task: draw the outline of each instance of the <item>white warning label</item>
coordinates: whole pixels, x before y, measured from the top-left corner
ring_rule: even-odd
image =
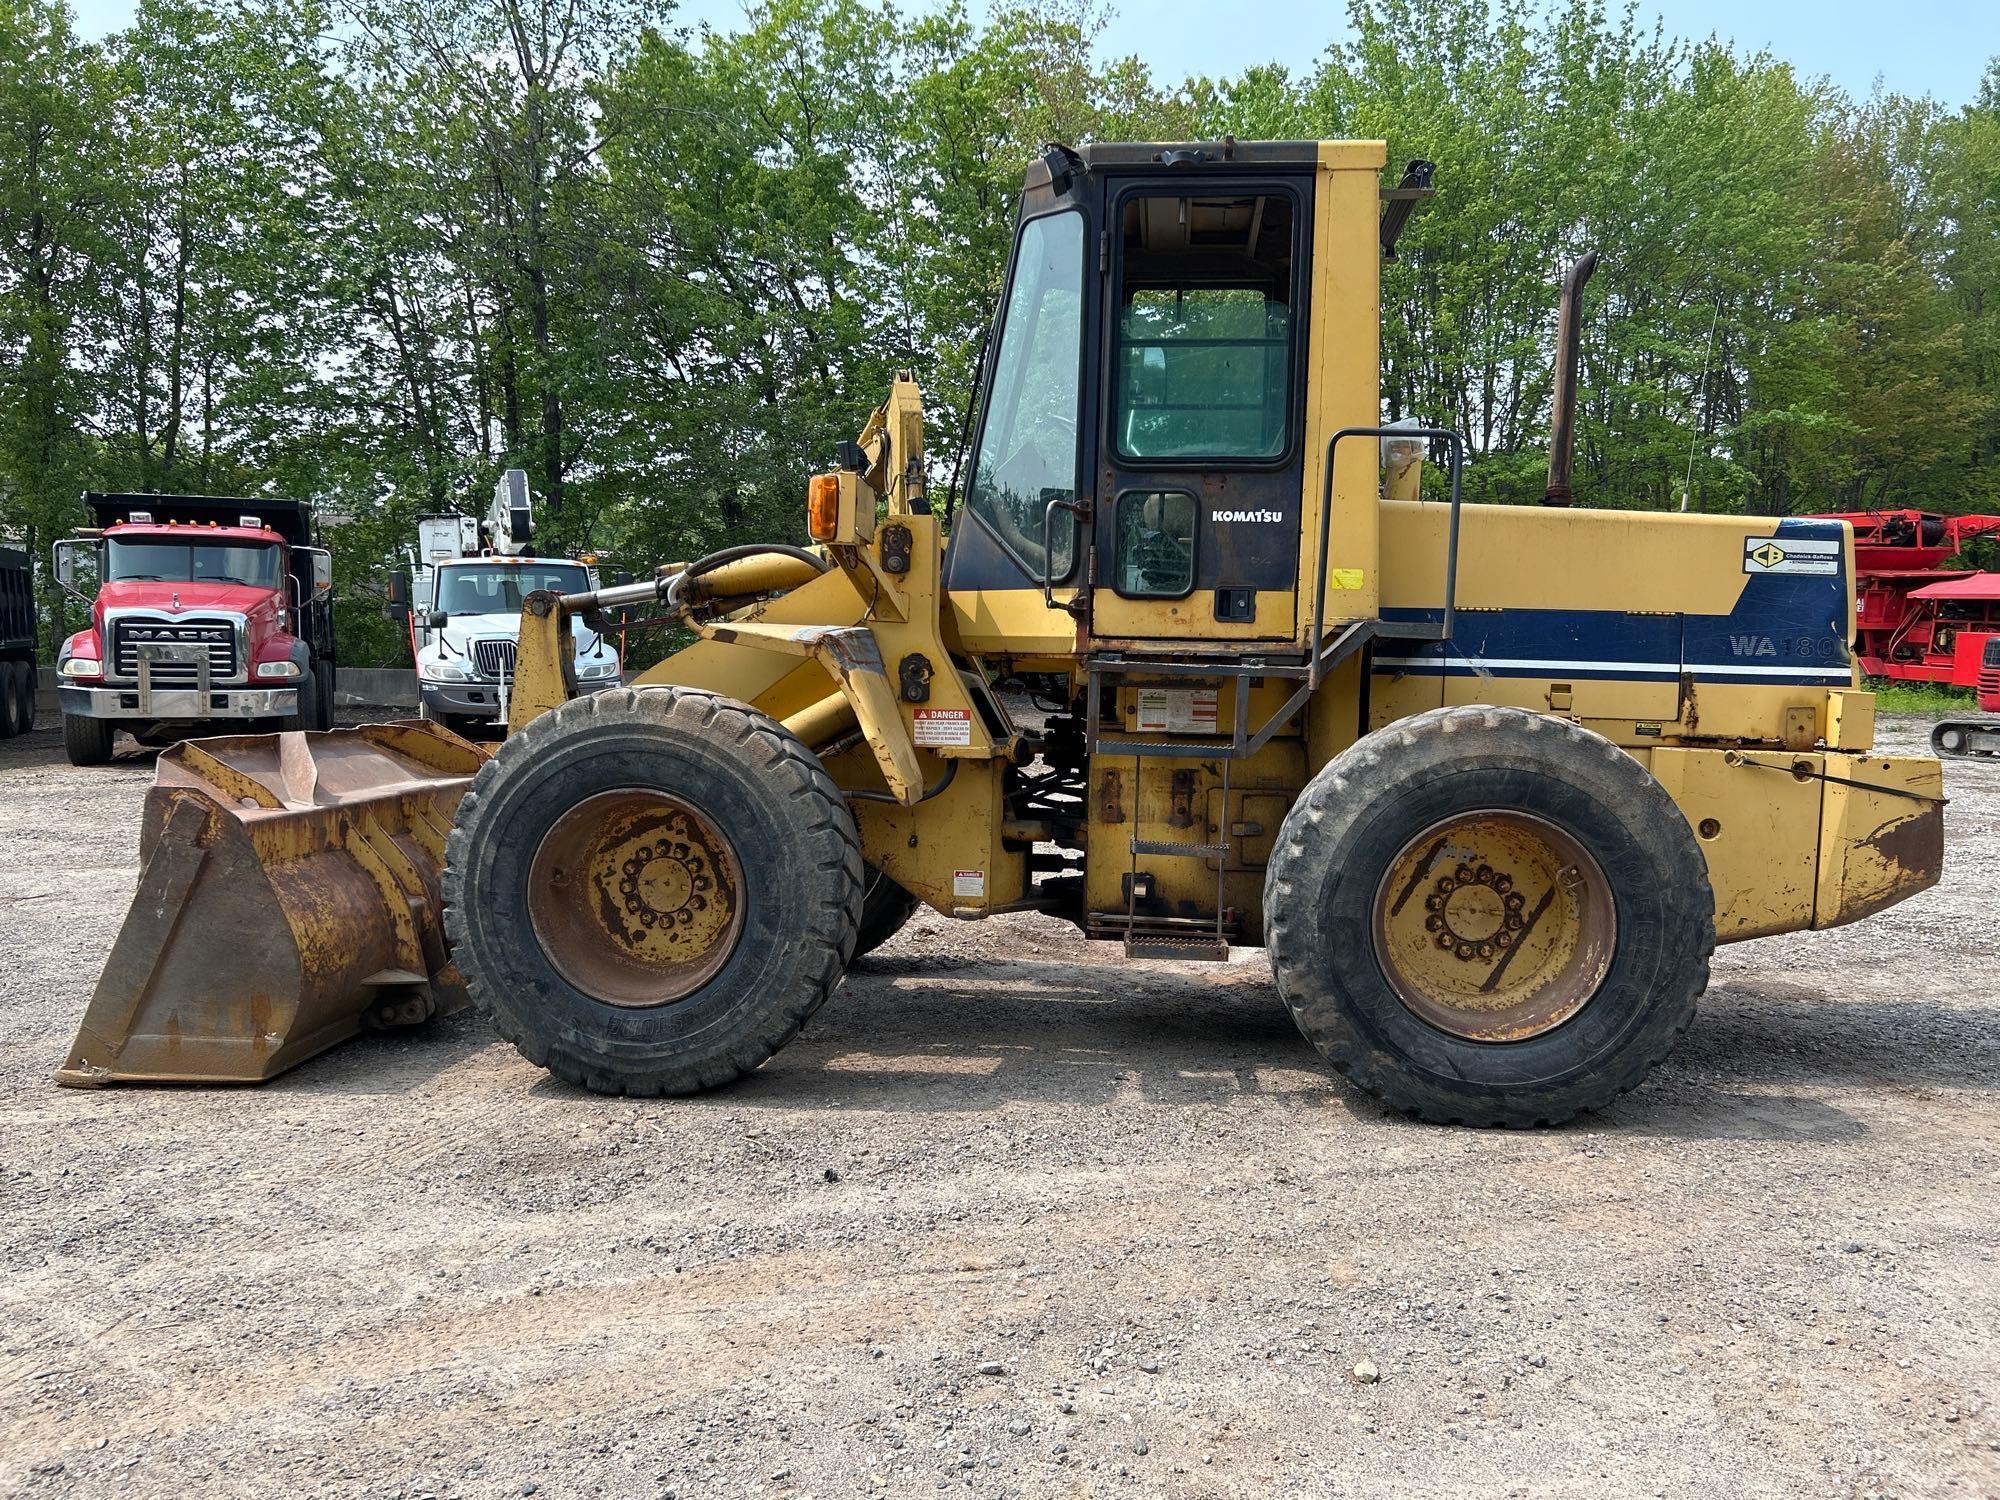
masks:
[[[1743,573],[1748,574],[1798,574],[1822,576],[1839,575],[1842,563],[1842,543],[1836,539],[1811,539],[1780,537],[1744,538]]]
[[[972,739],[971,710],[943,708],[917,708],[914,717],[914,742],[918,747],[969,746]]]
[[[985,898],[986,884],[984,870],[974,870],[955,870],[953,876],[953,893],[955,897]]]
[[[1137,690],[1135,729],[1142,732],[1209,734],[1217,732],[1218,689],[1197,689],[1141,688]]]

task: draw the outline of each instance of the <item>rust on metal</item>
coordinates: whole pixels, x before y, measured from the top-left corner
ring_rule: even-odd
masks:
[[[363,1026],[417,1020],[464,1003],[444,946],[439,885],[445,837],[457,804],[487,754],[429,723],[402,723],[326,732],[216,738],[185,743],[161,753],[142,817],[141,879],[57,1082],[74,1087],[129,1081],[260,1082],[356,1034]]]
[[[1420,832],[1388,863],[1376,887],[1373,928],[1377,958],[1392,989],[1414,1015],[1443,1031],[1483,1043],[1521,1040],[1560,1026],[1589,1002],[1603,982],[1615,949],[1616,915],[1607,880],[1594,858],[1568,832],[1532,814],[1489,808],[1454,816]]]
[[[1123,787],[1121,771],[1111,769],[1104,772],[1099,782],[1098,791],[1097,822],[1105,824],[1117,824],[1126,821],[1123,806]]]
[[[706,814],[677,796],[635,788],[602,792],[577,804],[554,823],[538,845],[529,877],[528,912],[533,931],[555,969],[578,990],[606,1003],[633,1009],[672,1004],[700,990],[728,960],[741,934],[745,917],[744,876],[730,839]]]

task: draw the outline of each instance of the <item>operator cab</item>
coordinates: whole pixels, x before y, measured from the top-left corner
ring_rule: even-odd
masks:
[[[1378,419],[1376,206],[1384,148],[1374,143],[1225,143],[1191,146],[1052,147],[1029,170],[1005,296],[994,332],[960,520],[953,530],[945,580],[955,597],[1033,590],[1075,617],[1093,645],[1147,652],[1199,640],[1207,649],[1268,651],[1303,643],[1301,542],[1311,545],[1326,438],[1336,426],[1372,426]],[[1370,581],[1375,574],[1373,514],[1335,539]],[[1345,489],[1377,495],[1374,465],[1359,445],[1340,457]],[[1342,300],[1322,317],[1311,306],[1317,252],[1320,284]],[[1349,617],[1373,613],[1373,587],[1350,602]],[[1040,628],[1075,639],[1075,625],[1058,615]]]

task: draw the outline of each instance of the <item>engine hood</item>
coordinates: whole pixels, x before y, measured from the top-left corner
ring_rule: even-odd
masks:
[[[451,615],[441,632],[455,643],[479,638],[500,637],[512,639],[517,637],[520,618],[518,613],[501,613]],[[579,643],[596,635],[579,619],[572,619],[572,635]]]
[[[276,609],[277,596],[273,591],[244,585],[208,581],[186,582],[131,580],[105,583],[99,589],[96,601],[99,609],[142,609],[170,616],[220,611],[248,615]]]

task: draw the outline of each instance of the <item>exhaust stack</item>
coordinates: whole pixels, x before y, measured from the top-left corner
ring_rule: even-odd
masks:
[[[1555,379],[1548,473],[1543,505],[1566,507],[1572,503],[1572,474],[1574,443],[1574,423],[1579,352],[1582,292],[1598,264],[1598,252],[1590,249],[1571,266],[1563,281],[1555,362]]]

